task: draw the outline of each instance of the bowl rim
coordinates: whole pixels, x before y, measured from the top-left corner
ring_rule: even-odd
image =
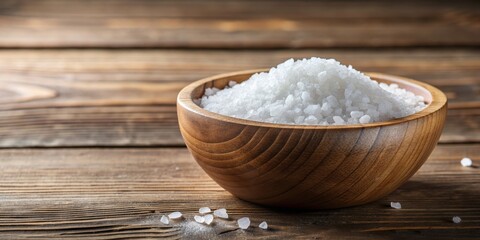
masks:
[[[177,97],[177,108],[180,106],[189,111],[204,117],[210,118],[225,122],[249,126],[288,129],[352,129],[378,127],[393,125],[410,121],[425,117],[436,112],[447,105],[447,98],[443,92],[437,88],[429,84],[408,78],[388,74],[373,72],[363,72],[368,76],[372,78],[385,80],[406,85],[414,86],[416,88],[422,88],[431,94],[432,100],[424,109],[419,112],[401,118],[393,119],[388,121],[376,122],[365,124],[335,125],[319,125],[291,124],[262,122],[253,120],[237,118],[208,111],[197,105],[192,98],[192,93],[196,88],[213,81],[230,77],[234,77],[240,75],[251,75],[262,72],[267,72],[271,69],[255,69],[251,70],[247,70],[224,73],[204,78],[193,82],[183,88],[179,93]]]

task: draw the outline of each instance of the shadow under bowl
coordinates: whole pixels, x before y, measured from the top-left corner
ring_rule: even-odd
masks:
[[[223,74],[199,80],[185,87],[179,94],[177,100],[177,111],[181,133],[189,150],[197,162],[210,177],[226,190],[243,200],[267,206],[309,209],[326,209],[353,206],[375,201],[391,193],[408,180],[422,165],[430,155],[439,139],[446,118],[447,100],[444,94],[433,86],[407,78],[377,73],[367,73],[373,80],[390,84],[395,83],[401,87],[424,97],[428,105],[424,110],[406,117],[389,121],[365,124],[332,126],[275,124],[234,118],[207,111],[196,104],[193,100],[203,96],[205,89],[212,87],[222,89],[231,81],[241,82],[248,79],[254,73],[268,71],[264,69]]]

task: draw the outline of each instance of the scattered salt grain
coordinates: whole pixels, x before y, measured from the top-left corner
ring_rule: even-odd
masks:
[[[284,62],[273,68],[267,73],[259,73],[252,75],[249,79],[238,84],[231,81],[225,89],[207,88],[203,97],[195,100],[200,106],[209,111],[233,117],[257,121],[286,124],[329,125],[364,124],[375,122],[385,121],[410,115],[422,110],[426,106],[423,97],[401,88],[396,84],[378,83],[350,66],[346,66],[333,59],[312,58],[295,61],[291,59]]]
[[[164,215],[163,215],[160,220],[163,224],[169,224],[169,219]]]
[[[237,220],[237,221],[239,228],[244,229],[248,229],[248,228],[250,225],[250,219],[248,217],[244,217]]]
[[[212,214],[208,214],[204,216],[204,222],[208,225],[209,225],[213,222],[214,216]]]
[[[268,225],[266,221],[263,221],[263,222],[259,224],[259,228],[264,229],[264,230],[268,229]]]
[[[214,211],[214,215],[221,218],[227,219],[229,218],[227,212],[225,208],[220,208],[222,209],[218,209]]]
[[[471,159],[466,157],[461,160],[461,165],[464,167],[471,167],[473,163]]]
[[[202,216],[195,215],[194,218],[195,221],[199,223],[204,223],[205,222],[205,218]]]
[[[390,205],[392,208],[397,209],[401,209],[402,208],[400,202],[391,202]]]
[[[461,222],[462,221],[460,217],[458,216],[454,216],[452,219],[453,223],[456,223],[457,224]]]
[[[208,207],[202,207],[199,209],[199,213],[202,214],[210,213],[211,211],[212,210]]]
[[[182,213],[177,211],[178,212],[173,212],[168,215],[168,218],[171,219],[177,219],[182,217]]]

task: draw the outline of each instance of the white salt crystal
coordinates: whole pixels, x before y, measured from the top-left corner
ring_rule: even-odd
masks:
[[[366,124],[370,122],[371,117],[368,115],[363,115],[363,116],[359,118],[359,123],[364,124]]]
[[[229,81],[229,84],[228,82],[229,87],[232,87],[236,85],[237,83],[234,81]]]
[[[362,111],[361,111],[351,111],[350,114],[351,117],[354,118],[360,118],[365,115],[364,114]]]
[[[318,119],[315,117],[311,115],[309,116],[308,117],[304,119],[304,123],[311,124],[311,125],[316,124],[318,123]]]
[[[304,122],[305,117],[303,116],[299,116],[295,118],[295,122],[296,124],[300,124]]]
[[[208,225],[210,225],[212,222],[214,218],[215,217],[211,214],[208,214],[204,216],[204,222]]]
[[[182,217],[182,213],[177,211],[178,212],[173,212],[168,215],[168,218],[171,219],[177,219]]]
[[[473,163],[471,159],[466,157],[461,160],[461,165],[464,167],[471,167]]]
[[[195,221],[199,223],[204,223],[205,222],[205,218],[203,216],[195,215],[194,218]]]
[[[310,92],[302,92],[301,95],[301,99],[305,102],[307,102],[311,101],[311,97],[309,93]],[[302,85],[302,89],[300,90],[303,90],[303,82]],[[301,83],[300,81],[299,83]]]
[[[401,205],[400,202],[391,202],[390,205],[391,207],[397,209],[401,209]]]
[[[290,96],[289,94],[285,100],[285,105],[291,107],[293,105],[294,101],[294,99],[292,95],[290,93]]]
[[[205,90],[205,95],[210,96],[211,96],[218,92],[220,90],[216,88],[209,88]]]
[[[343,124],[346,122],[339,116],[333,116],[334,123],[337,124]]]
[[[460,217],[458,216],[454,216],[452,219],[453,222],[457,224],[461,222],[462,221]]]
[[[268,229],[268,225],[266,221],[263,221],[263,222],[259,224],[259,228],[264,229],[264,230]]]
[[[160,220],[163,224],[169,224],[169,219],[164,215],[163,215]]]
[[[218,209],[214,211],[214,215],[221,218],[228,219],[228,215],[226,209],[224,208],[220,208],[222,209]]]
[[[307,106],[304,110],[304,113],[311,115],[316,114],[319,110],[320,112],[320,106],[318,105],[311,105]]]
[[[290,59],[265,73],[254,74],[247,80],[239,84],[234,84],[231,80],[225,89],[221,90],[214,88],[206,89],[203,97],[198,101],[200,106],[209,111],[233,117],[258,121],[287,124],[327,125],[360,124],[383,121],[408,116],[425,108],[424,99],[394,84],[390,85],[373,81],[367,76],[351,67],[347,67],[332,59],[311,58],[294,61]]]
[[[212,210],[208,207],[202,207],[199,209],[199,213],[201,214],[210,213],[211,211]]]
[[[244,229],[248,229],[248,228],[250,225],[250,219],[248,217],[244,217],[237,220],[237,221],[239,228]]]

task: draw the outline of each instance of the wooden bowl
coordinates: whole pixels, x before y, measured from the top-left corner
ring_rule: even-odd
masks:
[[[365,124],[336,126],[295,125],[266,123],[230,117],[207,111],[195,104],[193,100],[202,97],[206,88],[215,87],[221,89],[225,87],[230,80],[241,82],[249,78],[252,74],[268,70],[262,69],[223,74],[199,80],[187,86],[178,94],[177,109],[181,133],[190,152],[206,173],[222,187],[239,198],[247,201],[268,206],[313,209],[340,208],[362,204],[377,200],[391,193],[404,183],[421,167],[433,150],[441,134],[446,116],[446,96],[438,89],[430,85],[407,78],[377,73],[367,74],[374,80],[387,83],[396,83],[401,87],[424,97],[428,105],[423,111],[406,117],[389,121]]]

